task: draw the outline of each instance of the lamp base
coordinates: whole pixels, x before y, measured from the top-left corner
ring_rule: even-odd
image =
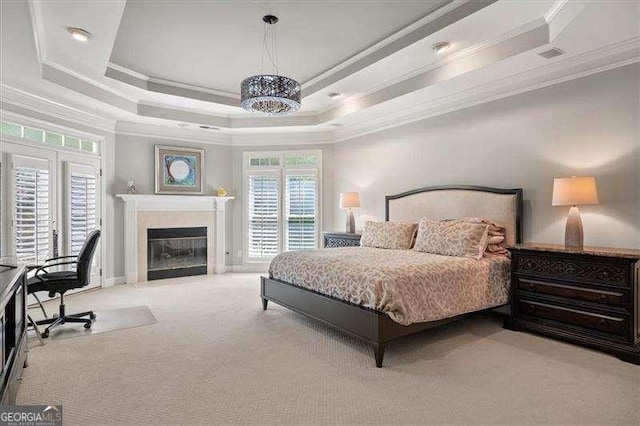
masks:
[[[565,247],[569,249],[578,250],[583,250],[583,227],[580,214],[578,207],[574,206],[570,208],[566,223],[565,234]]]
[[[347,214],[346,225],[346,233],[355,233],[355,221],[353,213],[350,209]]]

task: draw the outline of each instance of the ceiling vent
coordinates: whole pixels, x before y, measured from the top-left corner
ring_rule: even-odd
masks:
[[[210,126],[204,125],[200,125],[199,127],[200,129],[209,130],[219,130],[219,128],[217,127]]]
[[[564,51],[558,48],[553,48],[551,49],[543,52],[537,53],[541,56],[547,59],[550,59],[556,57],[565,53]]]

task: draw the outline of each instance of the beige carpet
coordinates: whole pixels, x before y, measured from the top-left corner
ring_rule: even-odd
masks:
[[[120,286],[68,297],[68,311],[113,309],[147,304],[159,322],[153,325],[78,338],[47,342],[46,347],[31,341],[30,365],[26,370],[17,401],[21,404],[63,404],[65,425],[118,424],[307,423],[499,423],[503,424],[562,423],[636,424],[640,418],[640,368],[601,353],[525,333],[503,330],[499,317],[483,316],[446,326],[388,346],[384,369],[375,368],[370,348],[271,303],[267,312],[261,310],[258,275],[232,274],[228,275],[158,281],[132,286]]]

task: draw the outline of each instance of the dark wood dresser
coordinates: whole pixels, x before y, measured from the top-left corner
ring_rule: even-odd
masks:
[[[638,288],[640,279],[640,250],[586,247],[583,251],[572,251],[558,245],[524,244],[510,248],[512,260],[511,314],[504,326],[509,329],[535,332],[611,353],[626,361],[640,365],[640,292]]]
[[[355,246],[359,246],[360,242],[361,234],[355,233],[331,232],[323,232],[323,247],[328,248],[346,247]]]
[[[0,404],[5,405],[11,405],[15,404],[18,388],[22,375],[22,371],[27,362],[27,315],[26,266],[11,268],[0,266],[0,336],[1,342],[0,346],[2,353],[1,357],[0,394]],[[0,258],[0,265],[15,264],[13,259]]]

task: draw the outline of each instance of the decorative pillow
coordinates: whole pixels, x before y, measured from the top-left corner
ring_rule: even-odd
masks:
[[[488,225],[488,238],[487,247],[485,251],[485,255],[510,255],[506,247],[506,228],[503,226],[488,219],[484,219],[477,217],[467,217],[460,220],[471,223],[479,223]]]
[[[392,222],[379,222],[367,221],[364,228],[361,239],[361,246],[388,249],[411,249],[413,242],[415,233],[418,225],[414,223]]]
[[[436,254],[460,257],[466,257],[478,259],[482,257],[487,246],[488,234],[488,225],[480,223],[471,223],[459,220],[432,221],[424,217],[419,224],[416,240],[413,249],[417,251],[426,252]]]

